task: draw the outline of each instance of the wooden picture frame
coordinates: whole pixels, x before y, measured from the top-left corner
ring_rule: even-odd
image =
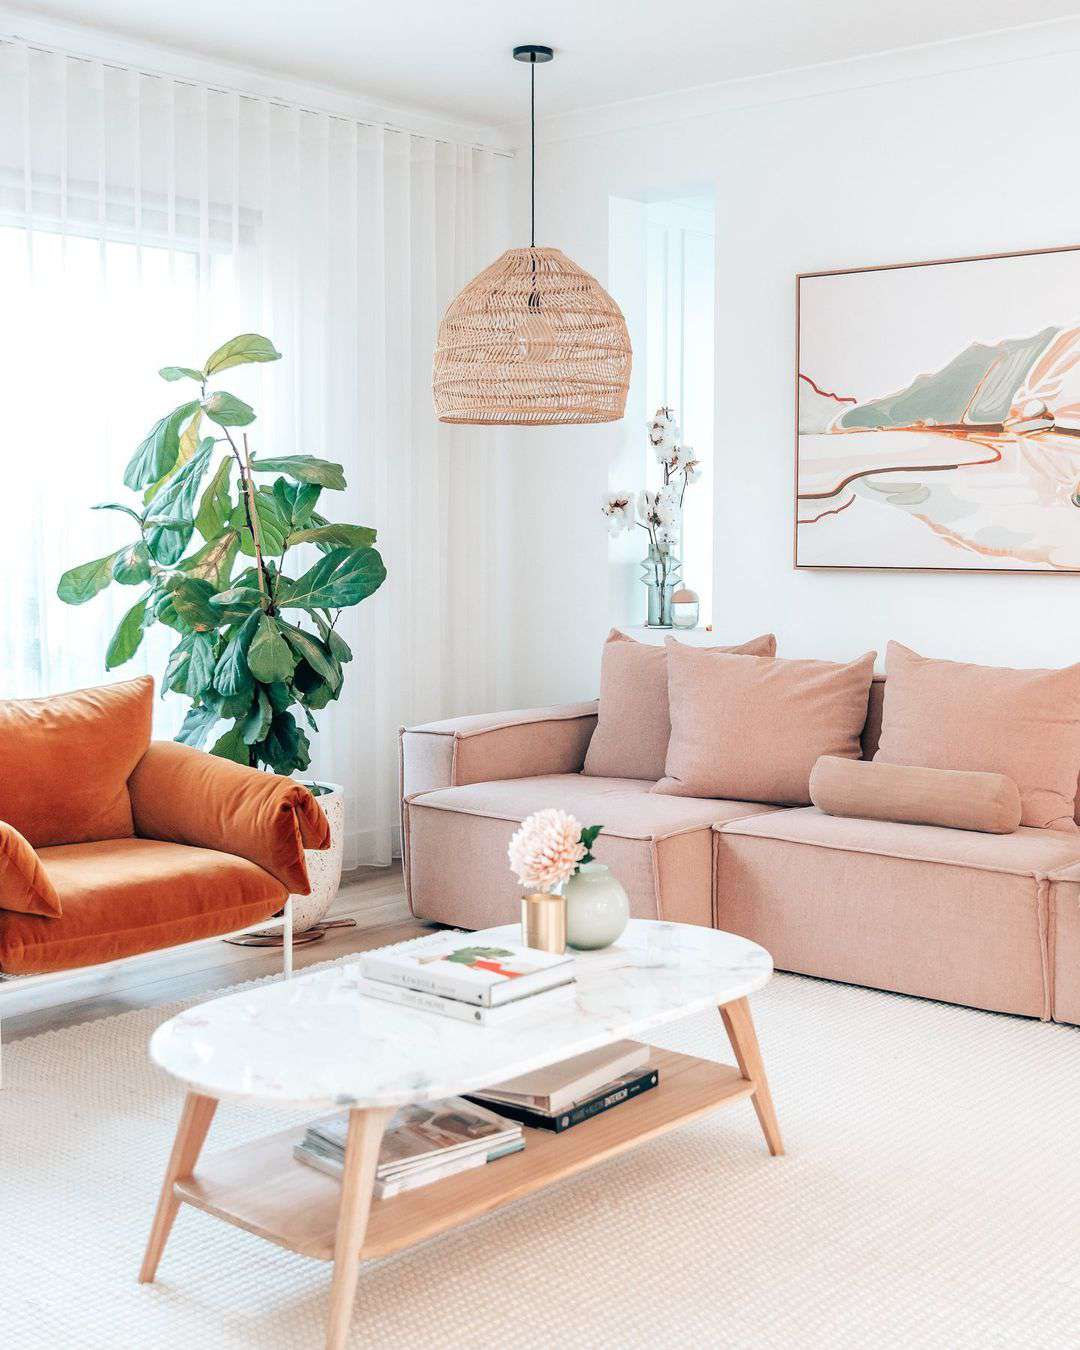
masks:
[[[795,336],[795,437],[793,559],[797,569],[947,572],[1080,573],[1080,244],[802,273],[796,275]]]

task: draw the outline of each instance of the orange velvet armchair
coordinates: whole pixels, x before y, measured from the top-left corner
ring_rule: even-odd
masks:
[[[329,827],[317,800],[300,784],[171,742],[150,742],[153,680],[143,678],[45,699],[0,702],[0,911],[0,975],[32,975],[83,967],[233,932],[267,919],[282,908],[289,894],[310,891],[303,850],[329,847]]]

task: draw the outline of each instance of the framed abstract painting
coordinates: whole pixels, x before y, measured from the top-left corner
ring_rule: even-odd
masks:
[[[991,571],[1080,572],[1080,245],[1034,251],[804,274],[797,276],[797,341],[795,563],[796,567]]]

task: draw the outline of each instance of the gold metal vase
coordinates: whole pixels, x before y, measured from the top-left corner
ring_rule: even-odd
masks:
[[[566,901],[562,895],[538,892],[523,896],[521,903],[522,941],[527,947],[561,955],[566,949],[567,926],[566,917]]]

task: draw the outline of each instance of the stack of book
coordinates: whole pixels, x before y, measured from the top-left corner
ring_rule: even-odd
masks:
[[[552,954],[509,942],[492,945],[478,945],[466,935],[436,935],[403,949],[372,953],[361,960],[363,994],[484,1026],[499,1025],[525,1012],[538,1012],[551,1005],[569,1001],[575,976],[574,957],[569,954]]]
[[[649,1063],[652,1053],[651,1047],[630,1041],[621,1041],[518,1077],[480,1092],[467,1095],[467,1100],[489,1107],[498,1114],[534,1128],[560,1132],[624,1103],[657,1086],[659,1071]]]
[[[374,1189],[374,1198],[385,1199],[488,1163],[525,1148],[522,1127],[472,1102],[455,1097],[435,1102],[404,1107],[393,1116],[384,1135],[378,1159]],[[347,1112],[313,1123],[293,1150],[295,1158],[334,1177],[342,1177],[348,1126]]]

